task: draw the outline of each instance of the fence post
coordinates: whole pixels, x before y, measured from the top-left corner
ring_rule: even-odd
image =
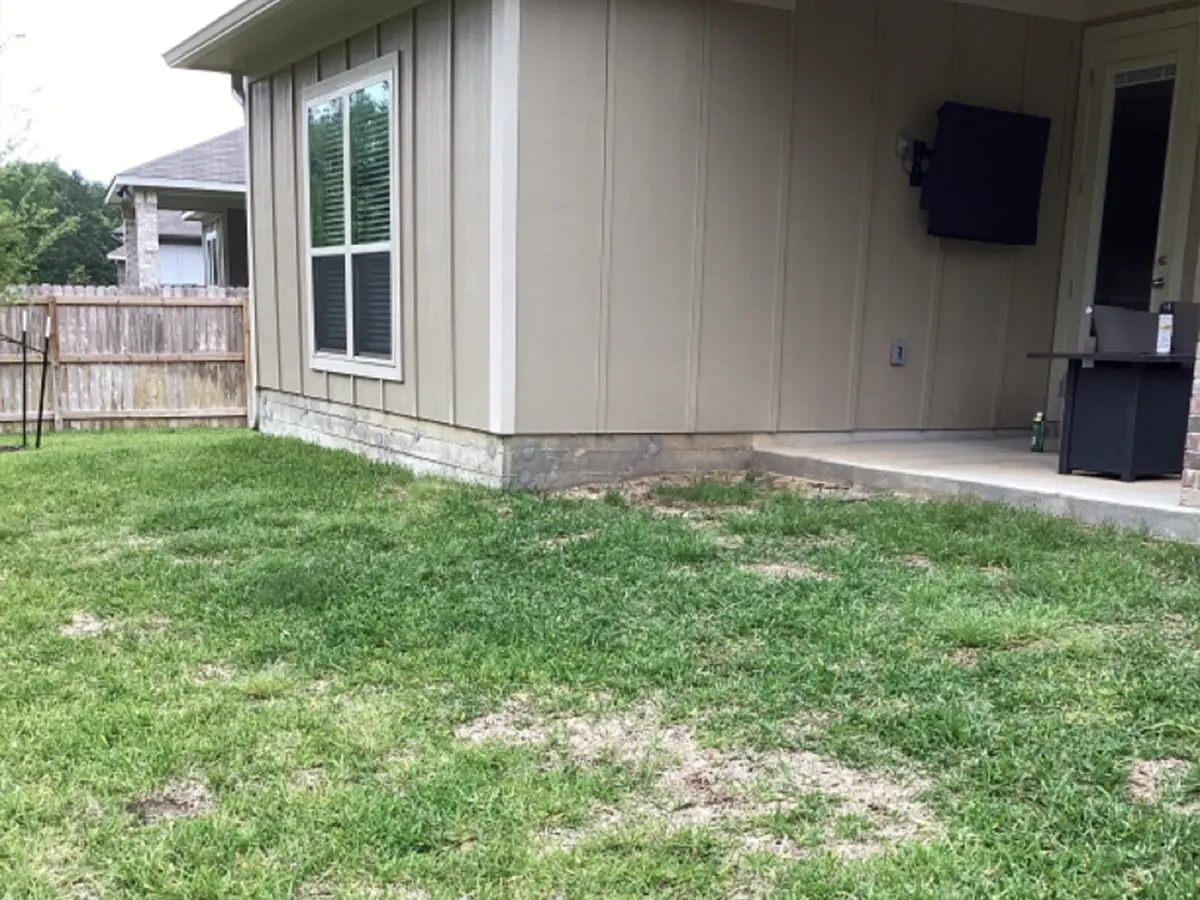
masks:
[[[49,348],[51,371],[51,410],[54,420],[54,429],[56,433],[61,432],[63,423],[60,404],[59,331],[59,323],[57,299],[56,295],[51,295],[48,301],[47,312],[50,322],[50,341]]]
[[[253,429],[257,423],[257,415],[255,389],[255,381],[253,368],[254,362],[254,355],[252,347],[251,305],[252,299],[248,292],[242,299],[241,307],[243,316],[244,348],[246,393],[247,425]]]

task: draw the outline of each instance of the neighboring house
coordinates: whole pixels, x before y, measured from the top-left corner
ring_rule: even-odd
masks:
[[[1088,304],[1107,301],[1147,308],[1193,296],[1200,225],[1194,193],[1198,126],[1196,68],[1200,15],[1195,4],[1129,0],[695,0],[249,0],[167,54],[173,67],[229,72],[245,92],[250,144],[258,423],[263,428],[489,483],[559,484],[606,475],[745,462],[759,434],[957,431],[1027,428],[1034,412],[1058,404],[1059,372],[1025,358],[1029,350],[1079,347]],[[1049,117],[1052,121],[1036,247],[1014,247],[932,238],[909,174],[908,138],[936,142],[938,108],[951,100]],[[1098,285],[1121,284],[1111,300]]]
[[[122,207],[124,224],[120,231],[122,246],[108,257],[117,263],[119,285],[152,290],[160,285],[189,285],[246,287],[249,283],[248,234],[246,220],[245,129],[236,130],[135,167],[116,176],[109,187],[108,201]]]
[[[195,285],[220,284],[220,281],[210,281],[206,258],[203,225],[183,212],[160,210],[158,214],[158,223],[160,283],[167,285]],[[119,227],[112,232],[122,242],[120,246],[107,255],[116,264],[118,285],[131,285],[127,267],[124,227]]]

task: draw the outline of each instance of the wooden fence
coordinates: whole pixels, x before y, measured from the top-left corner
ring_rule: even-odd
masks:
[[[49,333],[49,365],[45,402],[45,427],[49,429],[245,425],[247,418],[247,290],[166,288],[154,293],[135,293],[126,288],[25,287],[11,293],[0,309],[0,335],[19,340],[25,324],[30,343],[40,348]],[[20,430],[22,398],[21,347],[0,340],[0,432]],[[37,417],[41,354],[30,353],[26,400],[31,426]]]

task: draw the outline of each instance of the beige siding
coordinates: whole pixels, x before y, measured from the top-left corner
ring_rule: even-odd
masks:
[[[606,133],[607,33],[607,4],[593,0],[522,0],[519,121],[520,140],[517,259],[516,428],[518,432],[587,432],[600,430],[598,418],[601,271]]]
[[[821,265],[788,265],[784,313],[779,425],[784,430],[815,428],[838,430],[851,428],[854,362],[864,294],[863,260],[868,232],[867,210],[873,185],[877,52],[877,13],[875,0],[846,0],[840,3],[805,4],[798,15],[795,80],[806,87],[795,92],[788,239],[788,261],[809,257],[823,261]],[[813,140],[812,122],[820,122],[821,140]]]
[[[454,419],[458,425],[485,430],[489,424],[489,319],[490,297],[489,266],[490,234],[489,174],[491,38],[491,0],[459,0],[454,5],[453,29],[455,44],[452,106],[453,152],[453,299]]]
[[[1003,361],[999,417],[1001,423],[1019,425],[1029,418],[1030,409],[1039,410],[1045,406],[1050,365],[1030,361],[1025,357],[1030,347],[1048,346],[1054,330],[1056,310],[1043,301],[1049,285],[1058,283],[1064,254],[1063,229],[1067,209],[1073,137],[1071,128],[1055,128],[1052,132],[1047,164],[1048,178],[1042,200],[1042,228],[1047,240],[1018,256]],[[1062,109],[1074,111],[1077,100],[1078,52],[1064,52],[1062,48],[1075,48],[1079,32],[1069,23],[1035,19],[1029,39],[1024,100],[1026,110],[1062,121]]]
[[[417,120],[427,126],[416,130],[414,153],[416,184],[416,260],[417,268],[416,323],[419,367],[418,406],[421,416],[448,422],[453,421],[454,389],[452,274],[453,260],[450,252],[453,227],[452,190],[452,10],[449,3],[429,3],[416,8],[415,69],[421,74],[416,80],[415,108]]]
[[[770,427],[771,391],[771,351],[783,271],[779,237],[781,225],[780,206],[786,202],[784,136],[788,128],[788,15],[777,9],[721,2],[714,5],[708,84],[705,206],[696,408],[696,430],[704,432],[749,431]]]
[[[255,250],[254,285],[261,385],[287,393],[478,428],[486,426],[488,395],[487,209],[489,200],[488,163],[490,0],[436,0],[389,19],[388,4],[380,2],[380,24],[252,84],[250,94],[252,191]],[[309,319],[302,196],[304,174],[302,94],[307,87],[388,52],[401,52],[401,153],[396,165],[397,197],[401,205],[401,327],[404,352],[403,381],[324,373],[309,366],[307,343]],[[472,356],[460,361],[459,348]]]
[[[294,170],[297,147],[296,133],[292,125],[295,119],[295,80],[289,71],[272,77],[272,102],[271,131],[273,147],[272,163],[274,174],[274,222],[279,223],[299,222],[298,192],[295,188]],[[299,266],[299,234],[297,228],[282,227],[276,229],[273,249],[280,347],[297,347],[303,344],[303,321],[300,305],[300,289],[302,272]],[[300,354],[289,353],[281,358],[280,390],[290,393],[302,393],[304,388],[304,367]]]
[[[1046,370],[1023,355],[1051,343],[1064,214],[1065,149],[1070,145],[1081,26],[937,0],[812,0],[788,11],[723,0],[524,0],[522,17],[520,190],[518,232],[517,429],[522,432],[800,430],[970,428],[1024,425],[1045,396]],[[1047,114],[1055,124],[1045,189],[1041,241],[1037,248],[1008,249],[932,239],[893,148],[901,131],[933,141],[939,104],[950,99]],[[901,369],[888,364],[892,340],[907,341],[910,363]]]
[[[255,254],[252,291],[255,308],[257,383],[267,388],[280,388],[280,357],[287,352],[280,347],[278,297],[275,274],[276,270],[274,196],[271,117],[272,103],[270,82],[264,81],[251,86],[248,96],[250,178],[256,187],[250,199],[250,206]]]
[[[694,283],[693,250],[699,186],[697,171],[704,61],[702,51],[706,20],[704,6],[691,0],[661,0],[657,2],[617,1],[612,6],[611,90],[622,102],[610,105],[611,156],[607,229],[611,244],[606,274],[608,309],[607,396],[601,406],[604,430],[636,432],[683,431],[688,428],[690,342]],[[661,140],[646,142],[643,135],[657,131]]]

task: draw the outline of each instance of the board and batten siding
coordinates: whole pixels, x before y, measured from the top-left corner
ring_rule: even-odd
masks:
[[[488,281],[489,209],[488,152],[489,143],[491,0],[436,0],[389,19],[388,3],[379,2],[381,24],[250,84],[248,100],[258,383],[262,388],[477,429],[488,428],[489,304]],[[303,206],[303,92],[311,85],[396,50],[401,54],[401,84],[397,87],[401,152],[393,164],[401,213],[401,318],[404,382],[321,372],[310,367],[307,343],[310,310],[306,294]]]
[[[1078,24],[936,0],[822,0],[798,3],[796,12],[723,0],[521,0],[520,141],[517,241],[516,426],[517,433],[634,433],[1022,427],[1047,399],[1048,368],[1025,358],[1027,350],[1052,346],[1082,33]],[[1038,247],[1013,249],[928,237],[918,199],[894,152],[900,132],[933,142],[938,106],[949,99],[1047,115],[1053,120]],[[907,341],[909,365],[890,366],[891,341]]]

